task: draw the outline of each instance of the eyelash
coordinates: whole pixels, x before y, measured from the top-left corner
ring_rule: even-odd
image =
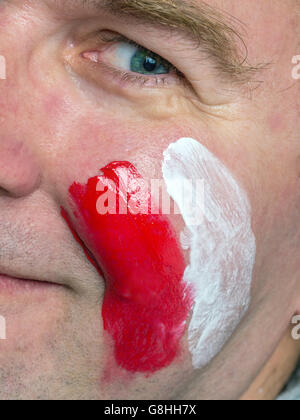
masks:
[[[163,63],[167,65],[170,69],[170,74],[155,75],[149,76],[142,74],[131,72],[125,70],[119,69],[101,61],[96,64],[102,67],[102,69],[108,73],[120,83],[127,85],[127,84],[132,85],[140,87],[146,87],[150,85],[156,87],[164,87],[170,85],[170,80],[173,75],[173,79],[176,78],[176,81],[184,81],[184,75],[173,65],[162,57],[139,44],[133,41],[122,35],[118,34],[113,36],[109,39],[105,39],[104,35],[99,32],[98,36],[102,43],[109,44],[120,42],[125,42],[134,46],[139,49],[143,49],[148,52],[155,55],[161,59]]]

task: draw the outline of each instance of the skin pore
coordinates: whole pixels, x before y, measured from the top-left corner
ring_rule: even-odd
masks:
[[[155,398],[238,399],[247,391],[257,376],[258,383],[265,383],[265,377],[274,379],[266,363],[275,364],[281,372],[279,379],[269,380],[279,384],[264,394],[266,398],[275,398],[294,367],[299,343],[283,339],[289,332],[289,324],[294,314],[300,312],[300,294],[299,155],[299,83],[292,78],[292,57],[299,54],[299,18],[295,1],[207,0],[209,10],[198,0],[194,2],[205,15],[200,22],[210,21],[211,31],[193,42],[180,23],[168,27],[168,20],[159,24],[153,18],[145,20],[141,11],[133,16],[127,2],[126,15],[79,1],[1,0],[0,5],[0,54],[5,57],[7,77],[0,84],[0,274],[52,283],[44,288],[15,288],[0,280],[0,314],[6,318],[8,339],[0,341],[0,399],[119,399]],[[249,309],[230,339],[211,363],[199,370],[194,370],[186,331],[180,341],[180,352],[171,364],[149,375],[142,372],[133,373],[119,367],[114,357],[114,342],[103,326],[101,311],[106,289],[104,280],[73,235],[61,214],[62,206],[75,223],[68,190],[74,182],[84,185],[112,162],[128,161],[145,180],[161,179],[163,153],[170,144],[183,137],[195,138],[224,164],[247,193],[252,209],[252,226],[257,246]],[[170,66],[170,72],[157,76],[133,73],[128,70],[128,54],[136,44],[164,59],[164,66]],[[228,25],[244,39],[231,35],[236,50],[231,56],[231,65],[220,56],[221,37],[228,33]],[[178,239],[185,223],[178,214],[167,218]],[[290,353],[293,363],[280,365],[281,357],[270,358],[279,345],[279,351]],[[216,25],[216,16],[222,17],[227,27]],[[152,12],[156,0],[145,0]],[[237,71],[237,62],[249,71]],[[247,399],[257,394],[250,388]],[[189,253],[182,253],[187,265]],[[247,45],[247,60],[243,62]]]

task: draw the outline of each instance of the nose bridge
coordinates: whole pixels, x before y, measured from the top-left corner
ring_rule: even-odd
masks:
[[[0,126],[0,188],[6,191],[9,195],[17,197],[25,196],[32,193],[36,189],[39,184],[40,178],[40,172],[35,158],[32,152],[26,143],[25,139],[19,139],[2,131]]]
[[[16,61],[15,63],[5,48],[0,54],[6,54],[5,59],[0,61],[0,65],[4,63],[6,67],[2,72],[0,80],[0,191],[5,190],[7,194],[16,197],[26,196],[34,191],[39,184],[40,176],[40,172],[37,160],[34,155],[34,146],[32,140],[32,129],[33,125],[32,116],[27,110],[23,92],[24,88],[24,74],[22,66],[18,66]]]

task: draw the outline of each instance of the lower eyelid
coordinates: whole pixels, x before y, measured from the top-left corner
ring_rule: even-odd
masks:
[[[170,86],[171,84],[175,85],[175,81],[165,75],[159,75],[149,76],[137,73],[124,71],[120,69],[112,67],[104,63],[99,63],[101,73],[102,71],[105,76],[109,76],[120,88],[125,88],[130,86],[146,88],[160,88]]]

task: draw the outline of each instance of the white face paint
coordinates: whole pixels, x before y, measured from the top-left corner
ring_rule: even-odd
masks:
[[[256,252],[256,242],[254,234],[251,228],[251,207],[247,196],[227,168],[208,150],[195,139],[183,138],[172,144],[164,151],[163,174],[168,192],[179,208],[186,224],[186,228],[182,236],[182,246],[190,251],[190,265],[185,269],[184,279],[188,284],[192,285],[195,292],[195,300],[192,317],[188,331],[189,346],[195,368],[201,368],[210,362],[215,355],[219,352],[235,330],[249,306],[251,297],[251,284]],[[204,204],[199,196],[196,208],[191,193],[184,197],[179,186],[191,180],[196,181],[204,181]],[[195,223],[188,209],[193,207],[195,213],[203,212],[201,223]]]

